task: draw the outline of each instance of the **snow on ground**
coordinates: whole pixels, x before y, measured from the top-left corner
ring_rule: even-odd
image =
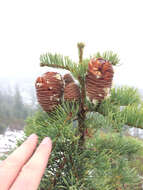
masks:
[[[18,139],[22,139],[24,136],[24,132],[22,130],[18,131],[14,130],[15,131],[12,131],[8,128],[5,133],[4,135],[0,135],[0,157],[6,153],[10,150],[14,148],[16,146],[16,142]]]

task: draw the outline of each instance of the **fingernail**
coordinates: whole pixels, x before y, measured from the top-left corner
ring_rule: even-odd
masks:
[[[27,138],[30,139],[34,139],[32,140],[37,139],[37,135],[36,134],[32,134]]]
[[[51,141],[52,140],[48,137],[46,137],[42,140],[41,144],[49,144]]]

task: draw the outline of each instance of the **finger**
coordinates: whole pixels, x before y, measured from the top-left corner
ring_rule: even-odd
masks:
[[[51,151],[52,147],[52,143],[50,139],[47,137],[46,137],[39,146],[34,154],[28,162],[22,169],[19,175],[14,183],[11,188],[11,190],[36,190],[38,187],[40,183],[40,181],[43,175],[49,158]]]
[[[14,181],[22,167],[31,156],[33,152],[36,147],[38,141],[38,137],[34,134],[33,134],[19,147],[9,156],[8,157],[7,159],[0,163],[0,190],[7,190],[11,185]]]

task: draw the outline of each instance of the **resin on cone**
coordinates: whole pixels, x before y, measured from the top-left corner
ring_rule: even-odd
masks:
[[[100,102],[106,97],[109,95],[111,86],[112,86],[112,82],[114,73],[112,65],[109,61],[107,61],[102,58],[97,58],[99,59],[94,58],[92,59],[91,59],[88,65],[88,71],[86,77],[86,92],[87,98],[89,98],[93,103],[98,101],[99,102]]]
[[[64,91],[64,100],[71,101],[73,100],[78,101],[80,98],[80,91],[79,87],[75,82],[71,75],[70,74],[66,74],[64,77],[65,86]]]
[[[60,74],[56,72],[48,72],[39,77],[38,77],[35,84],[37,97],[39,103],[43,109],[44,111],[48,112],[54,110],[55,107],[59,104],[60,104],[62,95],[63,95],[63,90],[64,84],[62,78]]]

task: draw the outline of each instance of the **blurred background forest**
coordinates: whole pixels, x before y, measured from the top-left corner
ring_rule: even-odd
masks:
[[[7,128],[8,128],[11,130],[20,130],[24,128],[25,123],[25,119],[29,116],[30,116],[36,111],[37,107],[37,103],[33,86],[31,81],[29,88],[26,84],[28,83],[22,83],[20,87],[20,83],[16,84],[16,82],[13,86],[11,85],[6,84],[6,81],[5,83],[5,87],[2,86],[0,90],[0,134],[4,133]],[[1,78],[1,82],[3,81]]]

